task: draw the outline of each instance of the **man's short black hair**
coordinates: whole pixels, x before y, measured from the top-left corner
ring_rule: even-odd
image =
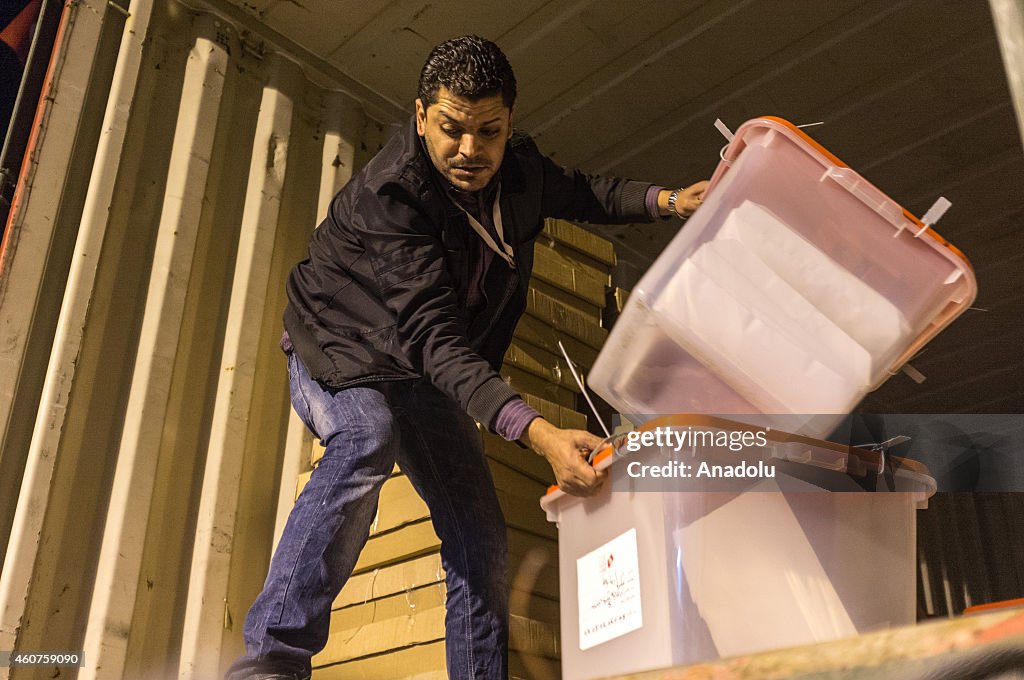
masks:
[[[425,108],[436,102],[439,89],[444,85],[453,95],[475,100],[500,94],[506,107],[512,108],[516,97],[516,80],[510,64],[498,46],[489,40],[473,35],[450,39],[434,47],[428,56],[420,75],[418,94]]]

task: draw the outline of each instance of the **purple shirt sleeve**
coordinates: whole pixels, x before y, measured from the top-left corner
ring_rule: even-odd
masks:
[[[495,432],[507,441],[517,441],[533,419],[541,415],[521,399],[513,399],[505,404],[498,413],[494,426]]]
[[[645,207],[650,217],[655,220],[662,219],[658,206],[658,201],[659,193],[665,189],[665,187],[655,185],[651,185],[647,191],[645,198]]]

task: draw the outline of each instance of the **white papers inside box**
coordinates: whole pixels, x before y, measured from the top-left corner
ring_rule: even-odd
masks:
[[[765,413],[842,413],[850,409],[849,397],[871,384],[873,353],[884,353],[909,333],[907,322],[896,307],[791,230],[767,210],[747,201],[731,212],[714,239],[702,244],[680,267],[654,302],[653,310],[663,330],[721,376],[726,376],[732,387]]]
[[[767,480],[674,533],[690,595],[708,628],[719,655],[723,657],[857,635],[857,630],[801,526],[775,481]],[[785,488],[792,489],[794,484],[813,489],[812,485],[788,478]]]

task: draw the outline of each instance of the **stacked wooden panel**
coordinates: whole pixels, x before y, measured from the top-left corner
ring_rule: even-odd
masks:
[[[352,577],[334,603],[328,645],[314,660],[314,680],[415,678],[421,680],[445,678],[444,617],[445,583],[439,552],[440,542],[430,523],[429,511],[398,468],[382,489],[377,515]],[[610,272],[616,260],[611,243],[569,223],[550,219],[535,247],[535,264],[526,313],[519,323],[501,374],[547,420],[563,428],[587,429],[587,417],[580,411],[579,390],[557,345],[560,340],[575,363],[586,372],[591,368],[608,333],[601,325],[608,303]],[[537,502],[554,479],[547,462],[530,450],[484,431],[484,447],[508,529],[511,595],[510,648],[510,678],[560,678],[559,593],[556,527],[547,521]],[[318,463],[324,449],[314,444],[313,465]],[[298,494],[312,473],[306,473],[299,478]]]

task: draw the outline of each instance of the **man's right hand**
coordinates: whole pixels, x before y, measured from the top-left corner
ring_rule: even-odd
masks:
[[[595,435],[582,430],[560,429],[542,418],[538,417],[531,422],[520,440],[539,454],[544,456],[552,468],[559,488],[570,495],[581,496],[589,496],[595,494],[600,488],[607,476],[607,471],[597,471],[587,462],[586,457],[602,440]]]

